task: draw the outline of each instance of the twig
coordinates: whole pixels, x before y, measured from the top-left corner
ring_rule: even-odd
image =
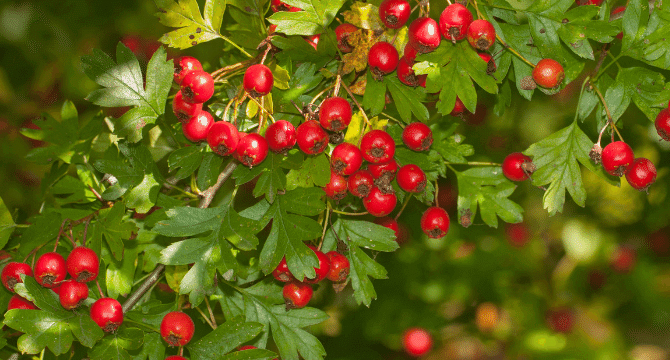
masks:
[[[365,121],[368,126],[371,126],[370,120],[368,118],[365,112],[360,104],[346,84],[343,81],[341,84],[342,86],[347,92],[358,108],[362,115]]]
[[[611,125],[613,129],[618,135],[622,142],[624,140],[621,135],[614,123],[612,116],[604,98],[602,94],[598,88],[592,83],[591,82],[591,86],[598,96],[605,110],[609,124]]]
[[[394,218],[397,221],[400,216],[408,204],[411,198],[412,198],[412,194],[410,193],[408,193],[402,207],[401,208]]]
[[[209,324],[212,329],[216,329],[215,325],[211,322],[207,315],[198,307],[195,307],[196,311],[198,311],[204,320]]]
[[[100,298],[105,298],[104,294],[102,290],[98,280],[96,278],[96,285],[99,292]]]
[[[214,314],[207,297],[206,298],[206,295],[204,299],[209,313],[214,330],[215,329],[218,327]]]
[[[216,183],[209,188],[202,192],[202,198],[199,204],[198,208],[206,208],[212,203],[213,199],[217,192],[226,180],[230,177],[237,166],[237,162],[231,161],[224,169],[220,174],[218,178]]]
[[[165,267],[166,266],[162,264],[158,264],[145,280],[125,301],[122,306],[123,312],[126,313],[132,309],[135,305],[144,295],[148,290],[152,288],[155,283],[159,280]]]
[[[276,121],[272,115],[268,110],[264,108],[263,104],[259,103],[255,98],[250,96],[249,98],[257,104],[261,111],[266,113],[273,123],[276,122]],[[260,128],[260,125],[259,126]]]

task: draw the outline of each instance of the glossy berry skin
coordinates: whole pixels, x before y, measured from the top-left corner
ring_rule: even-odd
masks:
[[[361,152],[359,148],[352,144],[344,142],[335,147],[331,155],[331,169],[337,173],[344,176],[348,176],[359,170],[359,169],[362,164],[363,160]]]
[[[408,125],[404,128],[402,135],[402,140],[405,145],[410,149],[416,151],[426,151],[429,149],[433,142],[432,130],[425,124],[420,122],[416,122]]]
[[[323,189],[327,196],[334,200],[338,201],[342,199],[346,196],[347,190],[347,179],[341,175],[331,170],[330,182],[325,185]]]
[[[433,206],[427,209],[423,214],[420,221],[421,228],[424,233],[431,238],[440,238],[446,235],[449,229],[450,224],[450,220],[446,210],[442,209],[443,208]]]
[[[7,310],[19,309],[32,310],[36,310],[38,309],[33,303],[26,299],[20,296],[15,294],[10,299],[8,303],[8,307]]]
[[[275,279],[281,282],[287,282],[292,281],[295,279],[294,278],[290,271],[289,271],[285,257],[283,257],[277,267],[273,270],[272,274]]]
[[[183,98],[181,90],[176,93],[176,94],[173,100],[172,105],[173,111],[175,115],[180,122],[185,123],[187,120],[196,115],[202,110],[202,103],[198,103],[194,104],[192,103],[186,102]]]
[[[657,174],[656,168],[652,162],[645,158],[636,158],[628,168],[626,174],[626,178],[629,184],[634,188],[641,191],[645,191],[655,182]]]
[[[288,283],[284,285],[282,293],[285,300],[287,309],[303,308],[308,304],[311,299],[313,294],[313,290],[310,285],[302,282],[293,281]]]
[[[410,24],[408,34],[408,44],[420,54],[430,52],[436,49],[439,45],[441,40],[440,35],[439,27],[437,22],[431,18],[427,17],[419,17]]]
[[[97,278],[99,271],[99,259],[96,253],[92,249],[82,246],[78,246],[71,251],[71,252],[68,256],[66,263],[67,272],[71,275],[70,276],[78,282],[86,282],[94,280]]]
[[[320,37],[321,34],[317,34],[313,35],[304,37],[305,41],[306,41],[315,49],[313,50],[317,50]]]
[[[187,120],[182,126],[182,131],[184,135],[189,141],[194,142],[198,142],[206,140],[209,131],[211,127],[214,123],[214,119],[208,111],[201,110],[197,115]]]
[[[24,263],[16,262],[9,262],[3,269],[0,275],[0,280],[1,278],[3,284],[10,292],[14,292],[14,286],[18,283],[22,283],[20,275],[24,274],[27,276],[33,276],[33,272],[31,268],[28,264]]]
[[[212,96],[214,92],[214,82],[212,76],[207,72],[200,70],[195,70],[186,74],[181,84],[181,90],[184,101],[192,103],[203,103],[209,100]]]
[[[399,56],[397,51],[394,46],[387,42],[380,41],[371,47],[368,54],[368,64],[372,73],[379,77],[392,72],[397,68],[399,61]]]
[[[243,78],[243,86],[245,90],[250,96],[255,97],[266,95],[270,92],[273,86],[274,82],[273,74],[269,68],[262,64],[256,64],[249,67],[246,71]]]
[[[177,355],[173,355],[168,357],[164,359],[166,360],[188,360],[187,358]]]
[[[202,71],[203,69],[202,65],[196,58],[189,56],[183,56],[174,60],[175,67],[174,74],[174,81],[180,86],[186,74],[191,71],[198,70]]]
[[[472,47],[478,50],[483,51],[487,51],[494,44],[495,40],[495,30],[493,26],[489,21],[483,19],[479,19],[471,22],[471,23],[467,29],[466,36],[468,41]]]
[[[341,97],[331,97],[325,100],[324,100],[319,109],[319,121],[321,126],[326,129],[335,132],[344,130],[349,124],[351,120],[352,114],[351,106],[347,100]]]
[[[60,254],[53,252],[42,254],[35,264],[35,270],[34,272],[36,281],[41,285],[45,287],[50,288],[57,286],[60,282],[64,280],[67,273],[65,259]]]
[[[384,0],[379,7],[379,16],[382,22],[387,28],[397,29],[403,26],[408,21],[411,11],[411,6],[407,0]]]
[[[375,180],[383,178],[388,179],[386,180],[390,182],[394,179],[398,170],[398,163],[393,159],[385,163],[376,164],[372,164],[368,165],[367,169],[372,175]]]
[[[659,135],[663,140],[670,141],[670,107],[662,110],[657,116],[655,120],[655,127]]]
[[[601,159],[603,167],[608,174],[620,177],[624,175],[627,169],[632,163],[634,159],[634,154],[632,149],[629,145],[622,141],[616,141],[607,145],[602,151]]]
[[[267,127],[265,135],[269,147],[273,152],[280,153],[288,151],[295,145],[297,140],[295,127],[289,122],[285,120],[279,120]]]
[[[307,246],[317,255],[319,266],[314,268],[316,275],[314,278],[305,278],[303,282],[310,284],[315,284],[320,282],[327,277],[330,270],[330,263],[328,257],[322,252],[312,245]]]
[[[416,49],[408,42],[405,46],[403,52],[403,57],[407,59],[409,61],[413,63],[418,53]]]
[[[558,87],[562,82],[565,76],[563,66],[553,59],[545,58],[538,62],[532,72],[532,77],[536,84],[542,87],[550,89]]]
[[[398,171],[397,174],[397,180],[398,184],[402,190],[412,193],[420,193],[424,191],[427,181],[426,176],[423,170],[418,166],[414,164],[403,165]]]
[[[397,198],[395,193],[384,194],[378,187],[374,187],[370,192],[364,199],[363,202],[364,206],[368,212],[372,215],[376,217],[383,217],[388,215],[395,209],[397,202]]]
[[[433,342],[432,337],[425,329],[419,328],[409,328],[403,335],[403,346],[406,352],[410,355],[414,357],[418,357],[423,355],[427,353],[431,350]]]
[[[425,74],[420,75],[416,75],[412,67],[414,65],[414,61],[407,58],[404,55],[399,61],[397,69],[397,75],[400,81],[406,85],[414,87],[419,86],[425,87],[426,83],[427,75]]]
[[[399,237],[399,233],[400,231],[398,222],[393,218],[391,217],[382,217],[374,219],[374,223],[388,228],[394,231],[396,239],[396,242]]]
[[[330,265],[330,269],[327,276],[328,279],[334,282],[341,282],[345,281],[349,274],[350,270],[350,263],[348,259],[343,255],[335,251],[331,251],[325,254],[329,261]]]
[[[90,307],[90,315],[93,321],[105,332],[114,332],[123,322],[124,317],[121,304],[117,300],[110,298],[100,298]]]
[[[266,139],[262,136],[256,133],[251,133],[241,138],[234,153],[235,158],[243,164],[249,167],[255,166],[261,163],[267,157],[269,149]]]
[[[315,155],[324,151],[328,144],[329,139],[328,135],[319,124],[316,120],[309,120],[298,126],[296,130],[297,143],[301,151],[309,155]]]
[[[183,312],[179,311],[174,311],[166,314],[161,322],[160,329],[161,336],[169,345],[174,347],[179,346],[183,346],[189,343],[195,331],[194,323],[190,316]]]
[[[374,179],[372,175],[369,171],[365,170],[359,170],[354,173],[348,177],[347,182],[347,186],[350,193],[355,196],[361,198],[366,197],[374,186]]]
[[[360,149],[365,160],[372,163],[383,163],[393,159],[395,152],[395,144],[391,136],[383,130],[373,130],[363,135],[360,144]]]
[[[503,161],[502,165],[502,169],[504,176],[513,181],[522,181],[528,179],[530,175],[534,172],[535,168],[530,157],[527,156],[519,152],[515,152],[508,155]]]
[[[206,136],[207,143],[213,152],[221,156],[227,156],[232,154],[237,148],[240,140],[239,137],[239,133],[236,127],[231,123],[223,121],[219,121],[212,124]]]
[[[63,282],[60,287],[59,293],[59,297],[60,303],[64,309],[71,310],[79,307],[82,302],[88,298],[89,292],[88,286],[84,283],[77,282],[71,279]]]
[[[348,23],[343,23],[338,25],[335,31],[337,43],[337,47],[341,52],[346,53],[353,51],[353,46],[349,42],[349,37],[359,29],[356,26]]]
[[[446,7],[441,14],[439,20],[440,32],[444,38],[450,41],[456,41],[464,39],[467,34],[467,30],[473,20],[472,13],[464,6],[458,3],[454,3]]]

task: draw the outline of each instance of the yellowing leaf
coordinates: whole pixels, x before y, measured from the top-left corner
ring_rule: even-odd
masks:
[[[360,2],[356,2],[350,7],[352,9],[342,12],[345,22],[350,23],[360,28],[371,30],[381,30],[385,29],[379,17],[379,8],[371,4]]]
[[[188,265],[178,265],[174,266],[166,266],[165,274],[167,283],[171,289],[178,293],[179,293],[180,285],[182,280],[188,271],[189,270]]]
[[[290,76],[287,70],[275,63],[274,63],[269,66],[272,72],[274,80],[274,86],[280,89],[285,90],[289,88],[289,84]]]
[[[344,55],[343,58],[344,65],[342,73],[347,74],[355,70],[358,72],[363,71],[367,66],[368,53],[371,47],[378,41],[378,37],[374,31],[363,29],[359,29],[359,30],[351,34],[348,39],[349,44],[354,48],[352,52]]]

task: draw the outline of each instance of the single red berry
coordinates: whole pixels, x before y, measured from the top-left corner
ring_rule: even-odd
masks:
[[[431,238],[440,238],[445,236],[449,229],[450,223],[450,219],[446,211],[442,208],[433,206],[427,209],[423,214],[420,221],[421,228],[424,233]]]
[[[528,230],[526,225],[522,223],[517,223],[513,224],[508,224],[505,230],[506,237],[508,241],[512,246],[520,248],[524,246],[528,242],[530,238],[530,234]]]
[[[191,71],[198,70],[202,71],[203,69],[202,65],[196,58],[189,56],[183,56],[174,60],[175,69],[174,72],[174,81],[180,86],[186,74]]]
[[[574,315],[572,310],[565,308],[561,308],[555,309],[549,311],[547,315],[547,321],[549,326],[553,331],[561,333],[569,333],[572,329],[574,325]]]
[[[338,201],[342,199],[346,196],[347,188],[347,179],[341,175],[334,171],[331,171],[330,182],[324,186],[323,190],[324,190],[327,196],[334,200]]]
[[[467,39],[472,47],[481,51],[486,51],[494,44],[496,36],[495,35],[495,30],[493,26],[489,21],[483,19],[479,19],[471,22],[467,29]]]
[[[212,96],[214,92],[214,82],[212,76],[208,73],[202,70],[195,70],[186,74],[181,84],[181,90],[184,101],[194,103],[203,103],[209,100]]]
[[[331,155],[331,167],[333,171],[341,175],[348,176],[359,170],[360,167],[363,161],[362,155],[360,149],[354,145],[349,143],[341,143],[335,147]]]
[[[245,90],[250,96],[255,97],[266,95],[270,92],[273,86],[274,82],[273,74],[269,68],[262,64],[255,64],[246,69],[243,79],[243,86]]]
[[[427,353],[431,350],[433,342],[432,337],[425,329],[419,328],[409,328],[403,335],[403,346],[405,350],[408,354],[412,356],[417,357],[421,356]]]
[[[481,52],[477,54],[479,55],[479,57],[487,63],[487,74],[489,75],[493,74],[497,70],[497,66],[491,54],[485,52]]]
[[[313,290],[310,285],[302,282],[293,281],[285,284],[283,288],[283,296],[285,300],[286,306],[287,309],[291,309],[304,308],[308,304],[311,299],[313,294]]]
[[[383,163],[393,159],[395,152],[395,144],[391,136],[383,130],[373,130],[363,135],[360,144],[360,149],[365,160],[372,163]]]
[[[394,231],[396,239],[395,238],[396,242],[398,240],[400,231],[398,222],[393,218],[391,217],[382,217],[374,219],[374,223],[388,228]]]
[[[397,162],[393,159],[389,161],[384,163],[376,164],[368,164],[367,169],[372,175],[375,180],[382,179],[389,183],[394,180],[397,172],[398,168]]]
[[[428,17],[419,17],[410,24],[408,31],[408,44],[419,53],[427,53],[436,49],[439,45],[441,40],[438,24],[436,21]]]
[[[211,127],[214,123],[214,119],[208,111],[201,110],[197,115],[187,120],[182,126],[182,130],[184,135],[189,141],[194,142],[198,142],[206,140],[209,131]]]
[[[328,257],[314,246],[308,245],[309,248],[317,255],[318,261],[318,266],[314,268],[316,274],[314,278],[305,278],[303,282],[310,284],[315,284],[322,281],[327,277],[330,270],[330,263]]]
[[[285,120],[279,120],[267,127],[265,135],[269,147],[273,152],[280,153],[290,150],[296,143],[296,130],[292,123]]]
[[[349,37],[355,32],[359,29],[354,25],[347,23],[341,23],[335,30],[335,32],[337,41],[337,45],[338,49],[344,53],[348,53],[353,51],[353,47],[349,41]]]
[[[645,158],[636,158],[628,168],[626,174],[626,178],[629,184],[634,188],[641,191],[645,191],[655,182],[657,174],[656,168],[652,162]]]
[[[444,38],[451,41],[456,41],[464,39],[467,34],[467,30],[473,20],[472,13],[464,6],[458,3],[454,3],[446,7],[440,15],[439,24],[441,33]]]
[[[413,193],[419,193],[423,192],[425,188],[427,183],[427,179],[425,174],[422,169],[418,166],[414,164],[403,165],[398,171],[397,174],[397,180],[398,184],[402,190]]]
[[[504,176],[513,181],[522,181],[528,179],[531,174],[536,170],[535,166],[532,161],[529,157],[519,152],[515,152],[508,155],[503,161],[502,165],[502,169]]]
[[[429,149],[433,142],[432,130],[425,124],[420,122],[416,122],[408,125],[404,128],[402,135],[402,139],[404,144],[410,149],[416,151],[425,151]]]
[[[171,346],[183,346],[189,343],[195,331],[194,323],[190,316],[183,312],[179,311],[174,311],[166,314],[161,321],[160,332],[163,339]]]
[[[231,123],[223,121],[219,121],[212,124],[206,136],[207,143],[213,152],[221,156],[227,156],[232,154],[237,148],[240,140],[239,137],[239,133],[236,127]]]
[[[57,285],[64,280],[67,273],[65,260],[62,255],[55,252],[50,252],[42,255],[37,261],[35,265],[35,278],[39,284],[47,288],[51,288]]]
[[[328,130],[337,132],[345,129],[349,124],[351,120],[352,114],[351,106],[347,100],[341,97],[331,97],[325,100],[324,100],[319,109],[319,121],[321,126]]]
[[[661,138],[667,141],[670,141],[670,107],[662,110],[657,116],[655,122],[655,126],[658,133]]]
[[[8,307],[7,310],[19,309],[34,310],[38,310],[38,309],[33,303],[26,299],[20,296],[15,294],[10,299],[8,303]]]
[[[326,254],[330,264],[330,269],[327,278],[334,282],[341,282],[345,281],[349,274],[350,270],[350,263],[348,259],[343,255],[335,251],[331,251]]]
[[[611,266],[616,272],[621,273],[626,273],[630,272],[633,268],[636,262],[637,258],[636,251],[628,247],[622,246],[615,250],[611,257],[610,262]]]
[[[392,72],[397,68],[399,60],[399,56],[397,51],[394,46],[387,42],[380,41],[371,47],[368,54],[368,65],[375,76],[379,77]]]
[[[620,177],[624,175],[627,169],[632,163],[634,159],[634,154],[632,149],[629,145],[622,141],[616,141],[607,145],[602,151],[601,160],[603,167],[608,174]]]
[[[64,308],[67,310],[71,310],[78,307],[88,298],[89,292],[88,286],[84,283],[78,282],[70,279],[63,282],[60,287],[59,294],[59,299],[62,306]]]
[[[176,355],[171,355],[173,356],[169,356],[164,360],[188,360],[188,359],[182,356]]]
[[[272,274],[275,279],[282,282],[287,282],[292,281],[295,279],[294,278],[290,271],[289,271],[285,257],[283,257],[277,267],[273,270]]]
[[[358,170],[350,176],[347,181],[347,186],[350,193],[355,196],[361,198],[366,197],[374,186],[374,179],[372,175],[369,171],[365,170]]]
[[[298,126],[296,130],[297,143],[301,151],[309,155],[315,155],[324,151],[328,144],[329,139],[328,135],[319,124],[316,120],[309,120]]]
[[[33,276],[33,272],[31,268],[28,264],[17,262],[9,262],[3,269],[0,275],[3,284],[10,292],[14,292],[14,288],[17,283],[21,283],[23,282],[20,277],[21,274],[25,274],[27,276]]]
[[[386,27],[394,29],[400,28],[408,21],[411,11],[411,6],[407,0],[384,0],[379,7],[379,17]]]
[[[416,75],[412,67],[415,61],[407,59],[404,55],[400,60],[398,64],[397,71],[397,75],[400,81],[406,85],[414,87],[419,86],[425,87],[426,83],[427,75],[425,74],[420,75]]]
[[[463,115],[466,110],[467,110],[464,104],[460,99],[459,97],[456,97],[455,103],[454,107],[450,113],[451,116],[459,116]]]
[[[418,53],[416,49],[408,42],[405,46],[403,52],[403,57],[407,59],[408,61],[413,62],[414,62],[416,57]]]
[[[114,332],[122,324],[124,317],[122,306],[117,300],[110,298],[100,298],[90,307],[90,315],[93,321],[105,332]]]
[[[372,215],[376,217],[383,217],[388,215],[394,210],[397,203],[397,198],[395,193],[391,193],[385,194],[377,187],[373,187],[369,194],[364,198],[363,202],[364,206],[368,212]]]
[[[260,164],[267,157],[269,148],[266,139],[262,136],[256,133],[250,133],[240,139],[237,147],[234,153],[235,158],[243,164],[250,167]]]
[[[317,49],[321,34],[316,34],[314,35],[302,37],[315,49],[313,50],[317,50]]]
[[[173,100],[172,105],[173,111],[175,115],[180,122],[185,123],[189,119],[193,117],[199,113],[202,109],[202,103],[192,103],[186,102],[183,98],[181,90],[176,93],[176,94]]]
[[[99,271],[99,259],[96,253],[92,249],[82,246],[76,246],[68,256],[66,263],[66,267],[69,274],[73,278],[78,282],[86,282],[94,280],[97,278]]]
[[[551,89],[559,86],[564,79],[565,75],[562,65],[553,59],[545,58],[538,62],[532,72],[532,77],[536,84],[542,87]]]

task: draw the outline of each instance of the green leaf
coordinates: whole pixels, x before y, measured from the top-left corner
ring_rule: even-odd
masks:
[[[134,280],[134,276],[136,267],[137,253],[137,249],[124,248],[123,257],[120,261],[112,259],[109,263],[106,270],[105,281],[108,296],[116,299],[119,295],[126,296],[130,293]]]
[[[220,169],[223,162],[223,158],[213,153],[207,152],[209,153],[205,153],[197,175],[197,186],[202,190],[206,189],[215,184],[221,171]]]
[[[222,355],[230,352],[241,345],[257,336],[263,329],[263,325],[255,322],[245,322],[244,317],[236,317],[225,322],[196,342],[188,345],[187,347],[192,358],[206,360],[210,359],[215,360],[221,359]]]
[[[199,147],[190,146],[173,151],[168,158],[168,165],[171,172],[178,168],[180,170],[172,176],[177,180],[187,179],[192,174],[200,167],[204,155]]]
[[[300,187],[304,187],[304,188],[316,186],[322,187],[330,182],[330,163],[326,155],[323,153],[315,156],[308,156],[303,163],[300,169],[289,171],[286,177],[286,188],[289,190],[293,190]]]
[[[145,333],[141,352],[137,355],[133,357],[133,360],[164,360],[165,356],[165,352],[166,348],[163,342],[164,341],[158,333],[150,332],[152,333]]]
[[[367,77],[365,91],[362,101],[362,106],[366,109],[370,109],[369,116],[374,116],[382,112],[386,104],[385,102],[386,96],[386,82],[382,81],[378,81],[374,79],[371,72],[367,71]]]
[[[408,123],[412,122],[412,114],[420,121],[424,122],[428,120],[429,113],[422,101],[424,101],[426,93],[425,88],[419,86],[415,87],[409,87],[402,83],[400,81],[396,76],[388,76],[384,78],[384,80],[390,93],[399,114],[404,122]]]
[[[557,31],[560,38],[567,46],[571,50],[576,54],[587,59],[594,60],[593,50],[588,40],[589,38],[602,43],[608,43],[614,40],[614,36],[618,34],[620,30],[615,26],[604,21],[592,20],[597,16],[599,11],[597,7],[589,6],[579,6],[572,9],[563,15],[566,20],[561,20],[561,24]]]
[[[290,79],[288,84],[288,88],[284,90],[279,90],[275,93],[279,94],[276,99],[277,103],[283,102],[289,104],[291,100],[295,101],[302,95],[312,90],[323,80],[323,76],[317,72],[316,64],[309,62],[305,62],[300,65]]]
[[[270,360],[276,358],[276,354],[268,350],[262,349],[250,349],[246,350],[238,351],[227,354],[219,359],[223,360]]]
[[[165,44],[178,49],[185,49],[200,43],[221,37],[219,31],[225,7],[225,1],[220,0],[212,1],[208,1],[205,5],[205,18],[201,15],[197,0],[179,0],[176,2],[172,0],[154,0],[159,12],[155,14],[161,24],[177,29],[163,35],[159,40]]]
[[[614,83],[607,90],[604,97],[614,121],[618,120],[623,114],[632,100],[639,109],[646,115],[649,120],[654,121],[658,113],[657,107],[666,105],[667,99],[662,99],[659,104],[659,95],[665,88],[665,79],[663,75],[652,70],[640,67],[629,67],[620,70],[617,75]]]
[[[13,232],[16,225],[9,210],[4,202],[2,198],[0,198],[0,248],[4,248]]]
[[[298,0],[289,0],[284,2],[289,5],[295,6],[300,8],[304,11],[292,12],[277,12],[268,18],[269,22],[277,25],[276,32],[283,33],[287,35],[312,35],[322,33],[334,19],[345,0],[336,0],[328,1],[310,0],[306,1]]]
[[[119,261],[123,258],[124,250],[124,241],[130,238],[133,233],[137,233],[138,229],[135,223],[123,219],[126,208],[122,202],[116,202],[112,208],[104,209],[99,212],[99,216],[94,228],[93,237],[100,240],[104,237],[114,258]]]
[[[120,331],[108,335],[93,348],[88,354],[92,360],[130,360],[131,358],[127,351],[137,349],[142,345],[144,338],[144,332],[139,329],[122,327]]]
[[[379,17],[379,8],[373,4],[356,1],[349,10],[342,12],[345,22],[352,24],[360,28],[371,30],[383,30],[385,27]]]
[[[58,234],[62,221],[61,215],[55,212],[49,212],[36,217],[31,225],[23,233],[19,241],[19,254],[24,257],[38,246],[55,238]]]

